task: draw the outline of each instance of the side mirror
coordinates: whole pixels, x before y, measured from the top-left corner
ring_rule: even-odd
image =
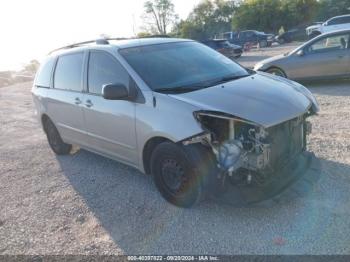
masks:
[[[296,54],[301,57],[305,55],[304,50],[300,49],[302,50],[299,50]]]
[[[114,84],[108,84],[104,85],[102,89],[102,93],[103,97],[107,100],[127,100],[129,97],[129,93],[128,89],[124,84],[116,83]]]

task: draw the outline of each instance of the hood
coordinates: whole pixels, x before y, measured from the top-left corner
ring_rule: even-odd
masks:
[[[216,86],[188,93],[169,95],[174,98],[198,107],[198,110],[203,110],[219,112],[229,114],[249,121],[254,122],[267,128],[289,120],[299,116],[307,112],[311,105],[310,100],[304,95],[296,90],[293,85],[278,78],[260,74],[256,74],[251,76]]]
[[[234,44],[229,44],[235,49],[242,49],[242,47],[238,45]]]
[[[317,29],[321,27],[321,24],[317,24],[319,25],[313,25],[306,28],[306,30],[310,30]]]
[[[283,54],[280,55],[276,56],[275,56],[261,61],[255,65],[254,70],[266,70],[268,66],[272,63],[285,58],[287,56]]]

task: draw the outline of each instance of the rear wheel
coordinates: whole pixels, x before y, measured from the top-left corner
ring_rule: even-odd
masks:
[[[271,74],[286,78],[287,78],[287,76],[283,70],[279,68],[274,67],[269,69],[266,72]]]
[[[65,155],[69,154],[72,148],[72,145],[64,143],[57,129],[51,120],[47,118],[44,123],[44,129],[47,136],[48,141],[51,148],[56,154],[61,155]]]
[[[206,190],[209,178],[213,173],[215,166],[208,151],[202,145],[194,145],[184,146],[169,142],[165,142],[157,146],[152,155],[151,160],[151,171],[154,177],[155,185],[163,197],[169,202],[180,207],[191,207],[205,197]]]
[[[279,44],[281,45],[286,43],[285,39],[283,38],[279,38],[278,41]]]
[[[268,46],[268,44],[267,40],[261,40],[261,42],[260,40],[258,44],[259,48],[264,48]]]

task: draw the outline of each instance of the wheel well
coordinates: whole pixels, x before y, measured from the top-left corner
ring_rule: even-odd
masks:
[[[42,125],[44,131],[46,132],[46,122],[51,119],[45,114],[44,113],[41,117],[41,121]]]
[[[279,67],[275,66],[271,66],[265,70],[263,71],[267,72],[272,69],[277,69],[283,72],[286,77],[288,78],[288,77],[285,71]]]
[[[144,147],[143,152],[143,164],[146,175],[151,173],[150,169],[150,162],[152,154],[155,148],[160,144],[164,142],[172,142],[168,139],[163,137],[154,137],[147,141]]]

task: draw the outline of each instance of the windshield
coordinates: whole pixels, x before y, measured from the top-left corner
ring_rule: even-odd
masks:
[[[129,48],[120,50],[120,53],[133,68],[148,85],[153,91],[170,89],[190,87],[194,90],[206,87],[212,85],[221,79],[226,79],[229,75],[232,80],[249,75],[248,71],[236,63],[208,47],[196,42],[179,42],[175,43],[170,43]]]

